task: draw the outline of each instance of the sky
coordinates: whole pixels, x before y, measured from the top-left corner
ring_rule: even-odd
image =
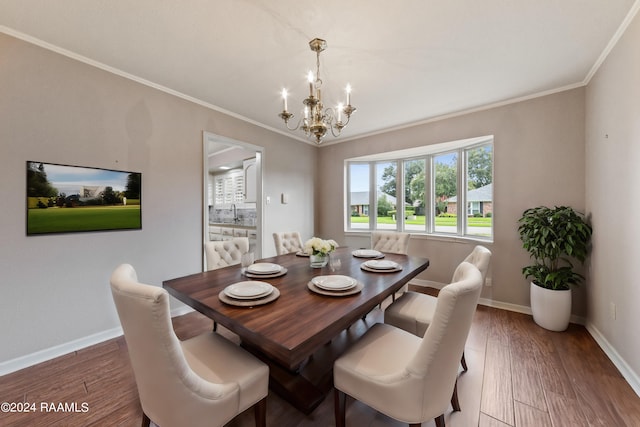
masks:
[[[350,191],[354,192],[365,191],[369,191],[369,164],[350,164],[351,172],[351,176]],[[448,153],[443,155],[438,155],[435,159],[436,162],[449,164],[454,161],[457,153]],[[382,176],[384,169],[389,163],[380,163],[376,169],[377,182],[382,185]]]
[[[114,191],[124,191],[126,187],[128,172],[70,166],[54,165],[45,163],[44,168],[48,181],[61,193],[68,195],[78,194],[81,186],[111,186]]]

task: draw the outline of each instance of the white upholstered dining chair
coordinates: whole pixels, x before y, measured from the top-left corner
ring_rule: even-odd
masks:
[[[299,233],[295,231],[291,232],[283,232],[273,233],[273,237],[277,255],[284,255],[290,253],[295,253],[300,251],[304,251],[304,247]]]
[[[156,424],[163,427],[181,426],[200,427],[222,426],[244,410],[254,406],[256,425],[265,427],[269,369],[266,365],[236,345],[215,333],[209,332],[181,342],[174,333],[170,317],[168,292],[162,288],[139,283],[135,271],[131,265],[123,264],[116,268],[111,277],[111,290],[124,333],[143,411],[143,426],[148,426],[151,420]]]
[[[409,233],[389,231],[372,231],[371,236],[371,249],[377,250],[381,252],[384,252],[400,254],[407,254],[410,237]]]
[[[393,253],[407,255],[410,237],[409,233],[390,231],[372,231],[371,236],[371,249],[377,250],[381,252]],[[392,295],[392,299],[394,302],[396,298],[396,294],[404,294],[408,289],[408,285],[404,285],[400,290]]]
[[[422,337],[428,329],[433,319],[437,303],[437,297],[416,292],[408,291],[385,309],[384,316],[385,323],[405,330],[417,336]],[[491,254],[490,250],[483,246],[477,245],[469,255],[465,258],[463,262],[468,262],[474,265],[480,271],[483,285],[490,264]],[[460,410],[456,391],[451,398],[454,410]],[[461,358],[461,363],[464,371],[467,372],[467,366],[463,351]]]
[[[378,411],[401,422],[416,426],[433,418],[437,427],[445,427],[444,415],[455,385],[458,371],[458,362],[463,351],[482,286],[481,272],[472,264],[463,261],[456,270],[453,282],[440,291],[431,325],[424,336],[420,337],[390,325],[377,323],[370,329],[334,363],[335,419],[336,427],[345,427],[346,395],[351,396]]]
[[[206,265],[206,270],[212,270],[232,265],[240,264],[242,255],[247,253],[249,250],[249,241],[247,237],[236,237],[232,239],[224,241],[211,241],[205,243]]]

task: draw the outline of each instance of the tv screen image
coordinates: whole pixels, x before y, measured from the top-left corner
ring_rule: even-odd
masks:
[[[26,224],[27,235],[117,230],[128,230],[141,229],[141,200],[142,178],[141,173],[89,167],[65,165],[34,161],[26,161],[26,205],[27,209]]]

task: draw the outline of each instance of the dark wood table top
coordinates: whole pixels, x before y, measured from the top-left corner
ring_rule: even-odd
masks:
[[[262,279],[276,287],[280,292],[279,298],[269,304],[252,307],[237,307],[223,303],[217,295],[227,286],[240,281],[248,280],[241,272],[241,267],[237,265],[165,281],[163,285],[171,295],[239,335],[245,345],[255,348],[284,367],[293,371],[310,355],[360,318],[429,266],[429,259],[396,254],[386,253],[384,259],[394,261],[403,266],[403,271],[388,273],[367,272],[359,268],[366,259],[354,257],[350,248],[343,247],[338,249],[331,255],[341,260],[341,267],[332,273],[329,266],[321,268],[310,268],[308,257],[302,257],[291,254],[268,258],[260,261],[280,264],[288,269],[287,274],[278,278]],[[316,294],[308,289],[307,284],[313,276],[337,274],[353,277],[364,285],[362,292],[349,296],[335,297]]]

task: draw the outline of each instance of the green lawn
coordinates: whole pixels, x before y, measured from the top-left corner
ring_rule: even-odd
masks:
[[[62,232],[125,229],[141,228],[140,205],[126,206],[107,206],[66,208],[28,209],[28,225],[27,234],[56,233]]]
[[[468,219],[468,225],[475,227],[492,227],[492,218],[478,218],[472,217]],[[456,226],[456,217],[435,217],[435,226]],[[405,224],[416,225],[425,225],[425,216],[416,216],[415,220],[406,219]],[[377,223],[382,224],[394,224],[397,222],[391,217],[377,217]],[[369,218],[367,217],[351,217],[351,223],[369,223]]]

